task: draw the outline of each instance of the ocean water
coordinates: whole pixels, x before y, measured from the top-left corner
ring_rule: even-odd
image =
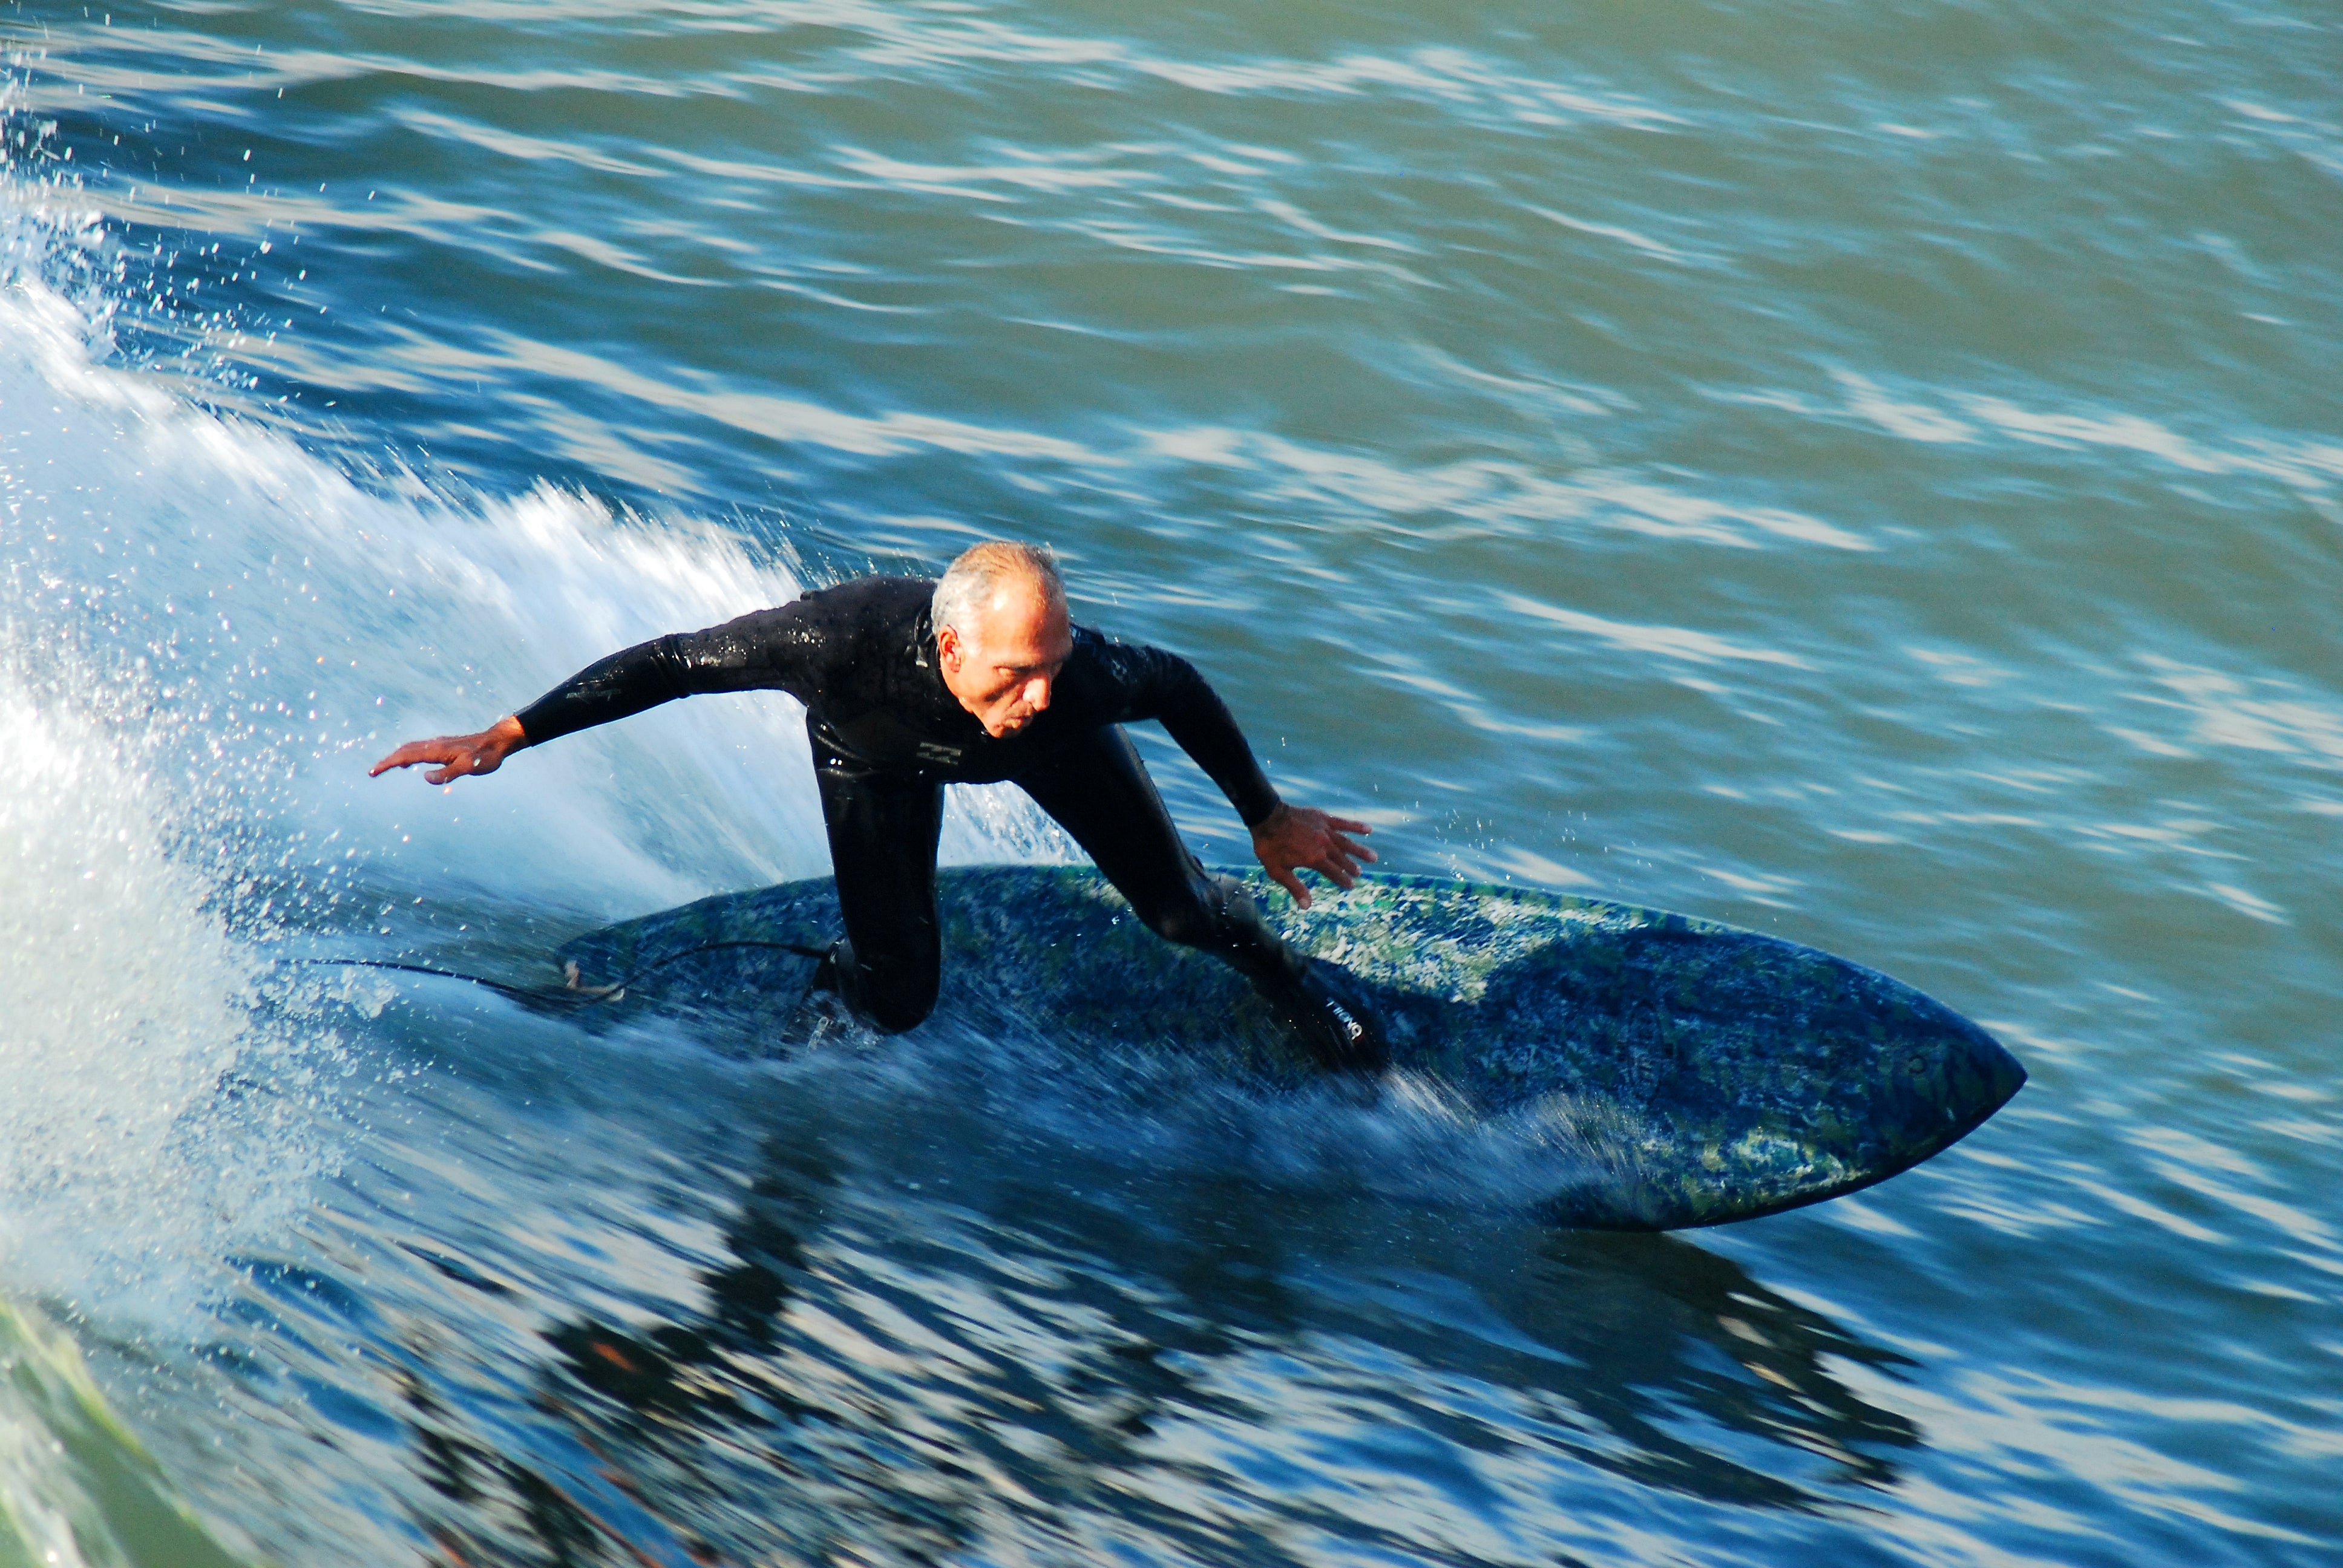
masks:
[[[0,35],[0,1564],[2304,1563],[2343,1557],[2343,17],[2307,0],[1618,5],[1256,4],[1152,10],[1061,0],[11,5]],[[1387,868],[1523,881],[1691,911],[1797,939],[1887,970],[1985,1022],[2026,1062],[2031,1086],[1971,1140],[1868,1193],[1719,1231],[1629,1238],[1547,1229],[1481,1183],[1387,1179],[1454,1151],[1335,1135],[1308,1105],[1115,1102],[1075,1116],[1014,1043],[930,1032],[784,1067],[738,1062],[677,1029],[593,1036],[458,983],[300,964],[355,954],[514,974],[601,921],[827,869],[801,733],[786,700],[704,699],[565,741],[447,792],[363,770],[400,738],[485,724],[598,654],[867,569],[928,569],[996,533],[1051,540],[1087,621],[1191,653],[1231,701],[1286,793],[1371,819]],[[1013,792],[956,794],[948,859],[1061,859],[1070,849]],[[1243,837],[1212,788],[1158,736],[1141,742],[1198,849],[1234,859]]]

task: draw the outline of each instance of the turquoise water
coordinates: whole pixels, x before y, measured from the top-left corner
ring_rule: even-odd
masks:
[[[5,9],[0,380],[0,1292],[34,1317],[0,1344],[0,1561],[192,1563],[195,1523],[232,1556],[285,1563],[2312,1563],[2343,1539],[2343,1081],[2335,1058],[2343,752],[2343,29],[2313,5],[1111,7],[1083,4],[65,5]],[[673,1031],[595,1039],[440,982],[323,978],[284,959],[356,950],[511,967],[601,921],[826,868],[801,739],[785,703],[698,702],[566,742],[449,794],[362,772],[397,738],[485,723],[608,648],[870,568],[929,568],[995,532],[1052,540],[1090,621],[1190,652],[1227,695],[1288,794],[1369,816],[1392,869],[1524,880],[1752,925],[1885,969],[1985,1022],[2026,1061],[2032,1085],[1975,1138],[1871,1193],[1719,1232],[1614,1239],[1544,1229],[1503,1201],[1425,1202],[1414,1131],[1241,1097],[1069,1106],[1018,1042],[930,1036],[783,1070],[739,1065]],[[958,861],[1066,853],[1013,794],[968,791],[946,831]],[[1243,849],[1211,787],[1158,738],[1142,742],[1200,849]]]

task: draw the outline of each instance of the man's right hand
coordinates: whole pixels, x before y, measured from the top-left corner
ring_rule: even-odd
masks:
[[[518,718],[508,716],[486,730],[470,735],[444,737],[405,743],[371,768],[368,777],[375,777],[391,769],[434,763],[436,769],[425,776],[427,782],[438,786],[468,775],[483,775],[495,771],[510,753],[529,744]]]

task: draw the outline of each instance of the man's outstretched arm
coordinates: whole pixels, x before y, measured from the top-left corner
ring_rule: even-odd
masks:
[[[698,632],[661,637],[608,656],[586,668],[523,709],[478,733],[407,742],[374,766],[369,775],[425,764],[437,765],[425,779],[434,785],[495,771],[513,751],[626,717],[689,695],[715,692],[797,689],[819,643],[799,600]]]

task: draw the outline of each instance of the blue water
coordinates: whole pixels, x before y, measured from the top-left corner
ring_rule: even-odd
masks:
[[[1080,4],[46,5],[0,9],[0,1563],[2312,1563],[2343,1542],[2343,1076],[2337,1069],[2343,603],[2343,24],[2312,4],[1128,7]],[[1632,1239],[1547,1230],[1502,1201],[1425,1199],[1443,1151],[1302,1104],[1051,1095],[1021,1042],[929,1034],[783,1067],[741,1065],[675,1028],[595,1038],[456,984],[319,972],[290,960],[360,951],[513,973],[603,920],[827,869],[799,729],[785,700],[697,701],[567,740],[447,793],[363,773],[397,739],[486,724],[600,653],[868,569],[929,569],[994,533],[1051,540],[1085,620],[1196,658],[1292,796],[1368,817],[1388,867],[1574,889],[1758,927],[1885,969],[1987,1024],[2034,1075],[2018,1101],[1947,1155],[1859,1197],[1711,1233]],[[956,794],[945,854],[961,862],[1071,853],[1013,792]],[[1244,852],[1225,803],[1160,737],[1141,740],[1181,822],[1208,859]]]

